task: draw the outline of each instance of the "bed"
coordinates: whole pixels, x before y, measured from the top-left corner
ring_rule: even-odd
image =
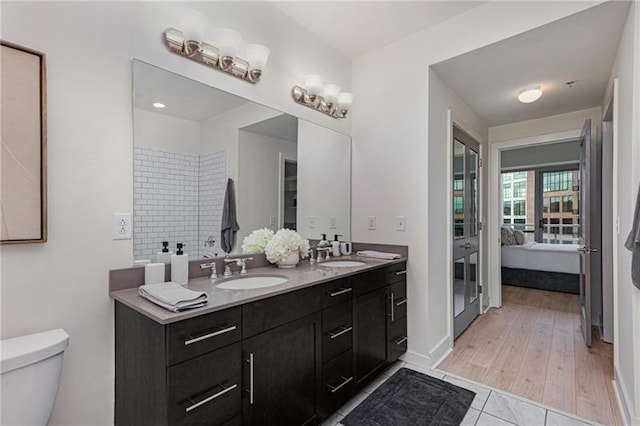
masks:
[[[502,266],[502,284],[570,293],[579,294],[580,262],[580,256],[577,250],[580,246],[572,244],[553,244],[531,242],[521,245],[504,245],[501,250]]]

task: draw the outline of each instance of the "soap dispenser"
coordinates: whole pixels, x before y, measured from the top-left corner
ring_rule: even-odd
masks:
[[[168,245],[168,241],[164,241],[163,240],[162,245],[163,246],[162,251],[157,253],[157,262],[160,263],[167,263],[171,262],[171,257],[173,253],[173,252],[169,250]]]
[[[334,257],[337,257],[341,255],[340,248],[340,244],[339,237],[343,235],[338,234],[334,234],[334,241],[331,242],[332,253]]]
[[[178,242],[177,246],[177,250],[175,254],[171,255],[171,281],[178,284],[182,285],[186,285],[188,282],[188,255],[183,253],[183,244]]]
[[[322,239],[318,242],[317,247],[318,248],[322,248],[331,247],[331,245],[326,238],[326,235],[328,234],[320,234],[322,235]]]

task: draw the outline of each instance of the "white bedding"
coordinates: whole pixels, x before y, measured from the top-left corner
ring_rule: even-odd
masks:
[[[523,245],[502,246],[501,254],[502,260],[502,266],[515,269],[525,269],[576,274],[580,274],[580,257],[577,251],[580,245],[560,244],[554,244],[530,242]]]

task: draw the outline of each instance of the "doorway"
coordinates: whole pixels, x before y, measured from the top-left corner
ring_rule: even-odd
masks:
[[[454,340],[462,333],[480,313],[481,300],[478,282],[480,259],[479,228],[478,214],[480,153],[479,143],[466,133],[454,125],[453,129],[452,170],[451,184],[452,188],[453,239],[452,243],[453,275],[453,316]]]

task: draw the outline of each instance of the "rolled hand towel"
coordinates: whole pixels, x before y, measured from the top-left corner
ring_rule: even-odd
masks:
[[[371,250],[366,250],[362,251],[358,251],[357,254],[358,256],[375,258],[382,259],[392,260],[393,259],[398,259],[402,257],[400,254],[384,252],[375,251]]]
[[[204,306],[208,300],[208,296],[206,292],[201,292],[190,290],[174,282],[163,283],[144,285],[139,287],[139,294],[150,301],[164,308],[173,312],[177,312]]]

